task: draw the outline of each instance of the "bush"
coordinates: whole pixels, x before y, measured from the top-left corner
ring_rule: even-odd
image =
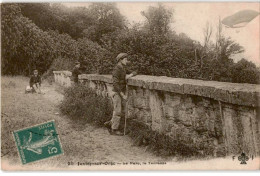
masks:
[[[101,126],[102,125],[107,121],[111,119],[112,115],[112,107],[109,99],[101,96],[98,96],[92,89],[88,88],[83,85],[79,85],[77,86],[73,86],[64,90],[64,98],[60,106],[61,112],[66,115],[75,120],[82,120],[82,122],[91,123]]]
[[[251,62],[248,61],[244,59],[242,59],[231,68],[232,76],[232,82],[239,83],[244,83],[259,84],[260,80],[260,70],[256,68],[256,65]]]
[[[56,47],[56,43],[48,32],[44,31],[27,18],[21,14],[21,10],[18,4],[12,3],[6,3],[1,6],[1,17],[2,26],[1,24],[2,40],[2,58],[1,62],[2,74],[6,74],[17,75],[21,74],[24,75],[28,75],[32,74],[33,69],[37,68],[41,74],[47,71],[52,63],[53,59],[57,57]]]

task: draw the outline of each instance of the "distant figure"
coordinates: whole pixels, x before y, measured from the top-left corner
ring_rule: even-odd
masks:
[[[33,72],[33,74],[30,78],[30,82],[29,82],[31,90],[32,90],[32,93],[37,93],[41,94],[41,78],[38,73],[38,70],[35,69]]]
[[[80,68],[80,62],[76,61],[75,63],[75,67],[73,68],[72,75],[73,80],[75,84],[78,84],[78,75],[82,74],[81,73]]]
[[[83,58],[85,59],[81,62],[80,66],[80,70],[79,68],[80,71],[82,73],[80,74],[87,73],[87,68],[88,62],[86,58]]]
[[[123,134],[119,129],[120,121],[121,117],[125,115],[125,104],[127,99],[126,90],[127,79],[137,74],[136,72],[132,72],[130,75],[126,75],[126,67],[130,62],[128,59],[128,54],[124,53],[120,53],[116,58],[118,64],[114,67],[112,76],[113,82],[113,93],[112,97],[113,103],[113,115],[112,119],[104,124],[109,130],[110,134],[113,135],[123,135]]]

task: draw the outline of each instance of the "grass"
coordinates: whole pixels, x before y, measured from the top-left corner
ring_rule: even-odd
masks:
[[[55,112],[57,112],[57,107],[55,107],[50,103],[46,103],[40,94],[25,94],[25,89],[28,84],[29,86],[29,78],[27,77],[17,76],[13,77],[9,76],[2,76],[1,79],[1,126],[2,156],[7,155],[12,158],[12,156],[17,156],[17,150],[15,146],[12,134],[13,131],[21,129],[30,126],[48,121],[54,119],[55,115]]]

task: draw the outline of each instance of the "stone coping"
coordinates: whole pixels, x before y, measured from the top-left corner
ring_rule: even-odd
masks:
[[[63,74],[67,76],[72,76],[72,72],[68,71],[53,71],[54,74]]]
[[[194,79],[174,78],[163,76],[138,75],[128,80],[128,85],[140,87],[153,90],[158,90],[176,93],[194,95],[211,98],[215,100],[233,104],[248,106],[254,106],[252,107],[260,106],[259,99],[260,101],[260,85],[251,84],[233,83],[226,82],[208,81],[198,80]],[[79,79],[85,79],[95,81],[100,81],[108,83],[112,83],[112,75],[85,74],[81,74],[83,75],[79,75]]]

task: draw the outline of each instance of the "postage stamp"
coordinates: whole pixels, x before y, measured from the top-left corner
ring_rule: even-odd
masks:
[[[63,152],[54,121],[49,121],[49,122],[26,128],[21,130],[15,131],[13,133],[20,158],[22,162],[22,164],[26,164],[32,162],[44,159],[62,154]]]

